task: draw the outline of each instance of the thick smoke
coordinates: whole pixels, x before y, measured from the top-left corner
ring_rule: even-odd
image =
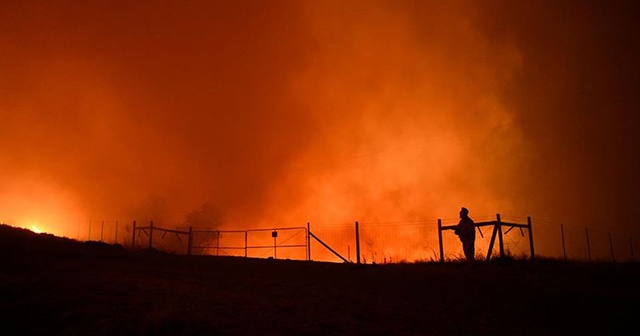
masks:
[[[183,225],[188,213],[212,203],[228,228],[270,227],[319,223],[407,221],[454,217],[462,204],[480,216],[501,213],[536,216],[568,223],[601,222],[638,201],[637,177],[638,159],[628,154],[634,150],[637,104],[632,87],[637,87],[637,30],[633,30],[637,9],[613,5],[543,2],[529,3],[457,1],[309,1],[177,2],[117,4],[92,0],[80,4],[7,1],[0,6],[0,114],[2,125],[0,136],[0,220],[21,225],[37,222],[53,233],[73,235],[76,222],[89,219],[156,220],[170,226]],[[627,214],[615,216],[619,223]]]

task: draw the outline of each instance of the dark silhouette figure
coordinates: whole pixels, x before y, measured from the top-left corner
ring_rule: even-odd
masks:
[[[466,207],[462,207],[459,214],[460,218],[459,222],[454,230],[454,232],[459,238],[462,243],[463,250],[465,256],[468,261],[475,261],[475,224],[473,220],[468,216],[469,211]]]

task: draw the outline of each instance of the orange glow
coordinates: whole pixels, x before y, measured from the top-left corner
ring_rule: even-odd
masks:
[[[24,180],[5,184],[3,189],[8,191],[0,197],[2,208],[3,221],[14,226],[25,228],[38,233],[47,232],[58,236],[75,237],[75,226],[80,213],[71,193],[56,185],[48,184],[38,177],[34,176],[24,176]]]
[[[628,42],[612,45],[630,33],[584,5],[536,5],[498,1],[488,4],[471,1],[282,1],[161,3],[150,12],[147,4],[117,5],[91,2],[78,5],[54,2],[33,6],[15,1],[0,5],[0,124],[0,220],[74,238],[93,239],[104,233],[116,240],[115,220],[120,223],[118,240],[129,239],[126,224],[154,222],[167,228],[186,227],[185,214],[208,202],[221,211],[222,229],[235,230],[307,225],[323,235],[345,255],[354,254],[352,225],[356,220],[364,225],[368,255],[396,259],[428,259],[436,248],[436,219],[456,217],[460,205],[470,208],[472,217],[499,213],[548,218],[568,224],[601,223],[629,231],[628,211],[635,211],[638,163],[632,154],[636,143],[633,128],[638,104],[628,93],[636,89]],[[89,225],[101,225],[103,219],[109,221],[108,232],[99,232]],[[585,46],[604,52],[584,54]],[[601,25],[583,24],[604,19]]]
[[[40,233],[44,232],[37,227],[38,226],[33,225],[27,228],[30,229],[32,231],[36,233]]]

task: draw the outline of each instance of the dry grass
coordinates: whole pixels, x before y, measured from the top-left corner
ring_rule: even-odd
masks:
[[[635,325],[635,315],[640,309],[640,268],[638,264],[568,263],[550,260],[531,262],[515,260],[469,264],[464,262],[438,263],[433,262],[360,265],[299,261],[172,255],[150,250],[131,252],[121,247],[96,243],[82,243],[4,226],[0,227],[0,283],[1,335],[381,335],[551,335],[616,334]]]

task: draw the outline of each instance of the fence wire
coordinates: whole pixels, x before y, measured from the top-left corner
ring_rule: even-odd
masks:
[[[274,238],[274,229],[257,229],[194,231],[190,247],[189,237],[161,231],[154,232],[152,247],[168,252],[213,255],[304,260],[308,258],[319,261],[342,262],[341,257],[351,262],[374,263],[388,263],[434,261],[440,260],[440,243],[438,237],[437,219],[430,220],[375,222],[358,222],[359,245],[356,241],[355,223],[310,223],[310,230],[322,243],[307,236],[306,226],[279,228]],[[612,232],[599,228],[571,226],[543,219],[531,218],[535,257],[581,261],[627,262],[636,261],[640,252],[638,233]],[[149,230],[140,230],[133,236],[132,222],[114,220],[87,220],[78,222],[77,240],[89,240],[131,246],[134,239],[137,247],[147,247]],[[502,230],[505,254],[515,258],[530,258],[529,229],[504,226]],[[460,241],[452,230],[442,230],[442,247],[444,260],[451,261],[464,259]],[[479,259],[486,259],[493,231],[493,226],[476,227],[476,254]],[[527,224],[527,216],[501,215],[501,222]],[[472,217],[476,223],[495,221],[496,215]],[[457,225],[458,218],[441,218],[442,226]],[[498,240],[493,245],[493,256],[498,253]],[[159,223],[155,226],[170,227],[167,223]],[[149,227],[149,222],[138,227]],[[321,243],[330,247],[331,251]]]

